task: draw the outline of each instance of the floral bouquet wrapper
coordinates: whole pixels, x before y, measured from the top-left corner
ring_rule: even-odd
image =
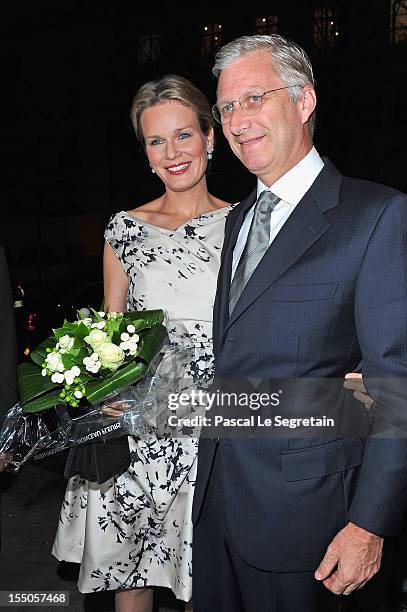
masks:
[[[23,363],[18,368],[20,402],[11,408],[5,417],[0,434],[0,455],[7,464],[7,470],[17,472],[29,459],[38,460],[66,449],[95,443],[104,443],[126,435],[144,436],[149,434],[167,410],[166,398],[170,392],[180,391],[185,388],[186,375],[185,364],[190,363],[192,347],[174,347],[169,344],[163,310],[105,314],[94,310],[88,318],[78,312],[78,321],[66,322],[31,353],[32,363]],[[108,405],[116,410],[116,416],[106,412]]]

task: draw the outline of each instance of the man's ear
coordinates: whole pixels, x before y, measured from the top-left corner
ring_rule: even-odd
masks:
[[[307,122],[314,111],[316,107],[317,102],[316,95],[314,88],[306,85],[303,89],[303,93],[299,100],[302,119],[303,124]]]

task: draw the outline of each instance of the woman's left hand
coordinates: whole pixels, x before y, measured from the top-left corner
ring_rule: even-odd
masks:
[[[118,402],[114,402],[108,403],[101,408],[101,412],[109,416],[116,417],[120,417],[128,406],[129,405],[125,402],[117,401]]]

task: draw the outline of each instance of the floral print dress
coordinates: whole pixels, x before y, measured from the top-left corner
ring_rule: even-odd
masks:
[[[191,512],[196,472],[198,440],[190,438],[159,438],[152,434],[142,438],[128,437],[132,465],[126,472],[101,484],[91,483],[77,476],[69,480],[61,511],[58,528],[52,552],[57,559],[81,564],[78,586],[81,592],[89,592],[148,586],[170,587],[178,599],[188,601],[191,597],[192,528]],[[119,259],[129,281],[127,308],[131,310],[164,308],[168,317],[167,324],[171,340],[178,345],[193,342],[195,349],[188,367],[194,379],[210,376],[213,368],[212,339],[212,313],[226,217],[232,205],[198,216],[174,230],[160,228],[125,212],[119,212],[110,219],[105,232],[105,238]]]

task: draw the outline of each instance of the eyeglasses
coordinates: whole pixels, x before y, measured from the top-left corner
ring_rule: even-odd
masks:
[[[263,99],[266,94],[298,86],[300,85],[290,85],[266,91],[262,93],[253,92],[249,92],[243,95],[239,98],[233,101],[227,102],[220,108],[215,104],[212,108],[212,113],[215,120],[223,125],[228,124],[231,120],[234,109],[234,105],[238,103],[242,111],[246,114],[252,116],[259,112],[263,103]]]

